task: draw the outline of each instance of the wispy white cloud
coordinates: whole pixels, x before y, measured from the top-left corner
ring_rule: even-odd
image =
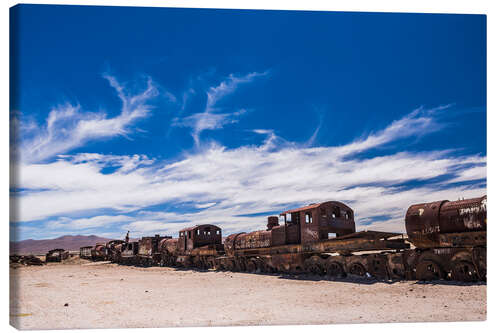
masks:
[[[256,78],[266,76],[268,71],[260,73],[256,72],[249,73],[243,76],[238,76],[231,74],[216,86],[210,87],[206,93],[207,97],[206,105],[204,111],[199,113],[195,113],[189,116],[182,118],[174,118],[172,126],[187,127],[193,128],[191,134],[196,146],[200,147],[200,136],[203,131],[208,130],[221,129],[225,125],[237,122],[238,117],[246,113],[246,109],[241,109],[231,112],[220,113],[220,108],[217,107],[217,103],[224,97],[233,93],[241,84],[251,82]],[[184,95],[183,109],[184,109],[188,95]]]
[[[18,149],[17,156],[25,163],[33,163],[40,162],[83,145],[90,140],[109,138],[120,135],[125,136],[130,132],[130,126],[138,120],[147,117],[152,107],[146,103],[157,95],[158,91],[151,78],[147,79],[146,88],[138,94],[129,94],[125,87],[119,83],[115,77],[108,75],[103,76],[115,90],[122,103],[120,113],[114,117],[108,117],[105,112],[85,112],[80,105],[65,104],[56,107],[51,110],[43,127],[30,122],[28,130],[21,128],[21,141],[14,149]]]
[[[360,139],[339,148],[339,152],[345,154],[358,152],[381,146],[392,141],[410,137],[418,137],[440,130],[444,125],[436,121],[436,117],[433,117],[437,112],[451,107],[451,105],[445,105],[430,109],[427,109],[421,107],[415,110],[406,116],[393,122],[388,126],[382,130],[371,134],[365,138]]]
[[[201,145],[200,144],[199,137],[201,132],[207,130],[221,129],[225,125],[238,122],[239,115],[240,116],[247,112],[244,108],[239,110],[231,113],[213,113],[207,112],[194,114],[181,119],[176,118],[172,121],[174,126],[183,127],[189,127],[193,128],[193,138],[197,146]]]
[[[485,156],[454,156],[448,151],[381,153],[377,156],[362,159],[353,157],[353,153],[361,152],[414,136],[424,135],[437,130],[440,126],[428,110],[419,109],[381,130],[344,146],[326,147],[311,147],[285,142],[270,129],[255,129],[254,133],[266,136],[261,145],[228,149],[215,143],[203,150],[191,153],[174,162],[153,161],[146,156],[119,156],[92,154],[65,155],[53,163],[21,165],[19,175],[19,187],[28,190],[15,198],[20,206],[18,221],[34,221],[80,213],[112,210],[133,220],[122,226],[139,234],[173,232],[192,223],[214,223],[223,227],[224,233],[261,228],[265,225],[265,217],[252,215],[261,212],[275,212],[298,205],[328,200],[339,200],[349,203],[355,210],[358,221],[362,222],[362,228],[379,228],[383,222],[373,220],[373,216],[385,216],[388,223],[382,228],[402,232],[405,209],[412,203],[483,195],[485,191],[484,182],[477,185],[464,185],[464,181],[486,179]],[[169,212],[147,211],[148,207],[165,203],[174,206],[190,207],[202,210],[186,214],[180,209]],[[423,181],[419,186],[407,187],[402,185],[412,181]],[[103,169],[110,166],[117,168],[114,172],[103,174]],[[435,181],[442,175],[449,176],[445,181]],[[75,226],[86,224],[79,220]]]
[[[105,226],[109,226],[115,223],[122,222],[129,222],[134,220],[134,218],[129,216],[121,215],[103,215],[101,216],[96,216],[89,218],[72,219],[64,217],[58,219],[54,221],[51,221],[46,224],[46,227],[50,229],[67,230],[71,230],[96,229]]]
[[[195,204],[195,208],[199,209],[203,209],[211,207],[217,204],[214,202],[208,202],[210,203],[199,204]]]

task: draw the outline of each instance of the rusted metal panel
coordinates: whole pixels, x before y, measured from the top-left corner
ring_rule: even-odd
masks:
[[[69,258],[69,252],[63,249],[54,249],[47,252],[45,261],[48,262],[60,262]]]
[[[474,231],[486,231],[487,200],[486,196],[471,199],[447,202],[442,206],[439,224],[441,233],[454,233]]]
[[[226,237],[224,241],[224,247],[226,254],[226,255],[233,256],[236,249],[235,246],[235,241],[237,238],[239,236],[246,233],[235,233],[237,234],[232,234]]]
[[[164,239],[171,239],[171,236],[164,236],[160,237],[159,235],[155,235],[154,237],[142,237],[138,242],[138,255],[143,256],[151,256],[155,254],[160,252],[159,245],[160,247],[160,242]]]
[[[117,261],[120,255],[122,245],[126,242],[122,240],[112,240],[108,242],[107,241],[105,250],[106,254],[106,259],[109,260],[113,261]]]
[[[336,238],[314,243],[304,244],[295,244],[269,247],[265,248],[232,249],[232,251],[228,251],[228,247],[226,247],[226,255],[244,256],[261,255],[269,255],[293,253],[340,253],[344,254],[359,251],[406,249],[411,246],[401,237],[396,239],[384,239],[384,233],[377,233],[381,236],[375,239],[373,234],[370,238],[361,238],[357,237],[349,238]],[[226,245],[228,241],[226,238]]]
[[[16,268],[20,265],[32,265],[43,266],[44,262],[39,258],[33,255],[18,255],[12,254],[14,255],[10,255],[9,260],[10,258],[10,265],[12,268]]]
[[[314,203],[312,204],[298,208],[293,209],[282,212],[280,215],[289,214],[299,212],[306,210],[311,210],[317,208],[322,204],[320,203]]]
[[[442,234],[455,233],[463,233],[486,230],[486,196],[465,200],[460,200],[451,202],[446,200],[429,203],[419,204],[410,206],[407,212],[405,220],[409,241],[419,248],[427,248],[449,246],[449,237],[443,238]]]
[[[202,225],[197,225],[193,227],[186,228],[179,231],[179,240],[177,245],[180,252],[193,250],[195,248],[206,245],[211,244],[221,244],[222,240],[222,233],[220,228],[214,225],[208,224]]]
[[[403,279],[407,278],[407,273],[408,269],[406,263],[405,252],[400,251],[394,252],[386,253],[387,263],[387,269],[388,277],[393,280],[396,279]]]
[[[271,239],[272,246],[286,245],[286,234],[285,225],[280,225],[272,228],[271,232],[271,236],[272,240]]]
[[[407,234],[411,242],[415,244],[418,247],[432,247],[439,243],[439,234],[440,230],[439,223],[439,215],[441,206],[448,201],[443,200],[430,203],[418,204],[410,206],[407,212],[405,220]]]
[[[439,241],[440,247],[461,247],[486,246],[486,231],[477,231],[473,232],[467,232],[455,233],[439,234]]]
[[[153,254],[153,245],[152,238],[150,237],[144,237],[138,241],[138,247],[139,245],[138,251],[138,255],[149,256]]]
[[[267,227],[267,231],[269,231],[273,229],[274,227],[278,227],[279,225],[279,218],[276,216],[269,216],[268,219]]]
[[[321,203],[313,204],[303,207],[282,212],[280,215],[284,217],[286,227],[290,226],[290,235],[287,230],[288,239],[287,244],[300,243],[311,243],[320,240],[328,239],[330,235],[335,236],[341,236],[356,232],[355,231],[354,211],[349,207],[343,203],[336,201],[328,201]],[[299,236],[294,237],[295,231],[299,231]]]
[[[177,245],[179,240],[177,238],[175,239],[171,238],[165,239],[167,238],[160,240],[160,252],[165,253],[170,253],[172,254],[176,252],[177,250],[178,245]]]
[[[106,244],[102,243],[97,243],[93,249],[91,251],[93,260],[105,260],[106,258]]]
[[[266,262],[273,268],[278,271],[285,272],[294,273],[301,272],[304,268],[304,262],[306,258],[305,254],[297,253],[289,253],[283,254],[274,255],[270,257],[271,260]]]
[[[301,242],[301,232],[300,225],[296,224],[285,224],[285,243],[288,244],[296,244]]]
[[[93,246],[85,246],[80,248],[80,258],[87,259],[91,259],[92,257],[92,250]]]
[[[251,233],[239,234],[234,241],[234,245],[236,250],[245,249],[260,248],[271,247],[271,231],[256,231]]]
[[[206,245],[192,250],[189,254],[189,255],[194,256],[213,256],[222,255],[224,252],[224,248],[222,244],[209,244],[211,245]]]
[[[138,254],[138,242],[127,242],[129,243],[124,243],[122,248],[121,255],[122,258],[131,257],[133,257]]]

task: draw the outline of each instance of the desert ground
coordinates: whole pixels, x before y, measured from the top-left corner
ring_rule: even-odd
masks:
[[[289,276],[191,270],[157,267],[145,268],[122,266],[106,263],[91,263],[79,260],[69,264],[54,263],[43,266],[27,266],[11,269],[10,292],[10,322],[18,329],[108,328],[192,326],[314,324],[435,321],[477,321],[486,319],[486,285],[445,282],[431,283],[408,281],[394,283],[352,280],[332,281],[310,276]]]

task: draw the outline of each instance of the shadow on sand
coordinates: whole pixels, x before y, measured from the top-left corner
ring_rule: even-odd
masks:
[[[220,272],[244,274],[274,276],[280,279],[303,281],[317,281],[340,282],[356,284],[370,285],[378,283],[388,284],[392,284],[405,281],[413,284],[424,285],[437,285],[460,286],[487,285],[485,281],[471,282],[466,282],[446,280],[421,281],[400,279],[394,280],[388,280],[372,278],[367,278],[352,276],[348,276],[344,278],[335,278],[327,276],[321,276],[304,273],[297,273],[293,274],[289,273],[255,273],[243,272],[219,271],[211,269],[207,270],[195,268],[171,267],[177,271],[192,271],[200,273]]]

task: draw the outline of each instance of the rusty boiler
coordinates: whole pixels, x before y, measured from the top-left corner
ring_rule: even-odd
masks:
[[[487,198],[486,195],[481,197],[463,200],[451,201],[446,200],[427,203],[418,204],[410,206],[406,214],[405,222],[409,240],[418,248],[440,247],[441,241],[441,236],[445,234],[455,234],[482,231],[486,231]]]
[[[165,238],[160,240],[159,247],[159,252],[164,253],[172,254],[176,252],[177,251],[178,243],[178,239],[176,238]]]

